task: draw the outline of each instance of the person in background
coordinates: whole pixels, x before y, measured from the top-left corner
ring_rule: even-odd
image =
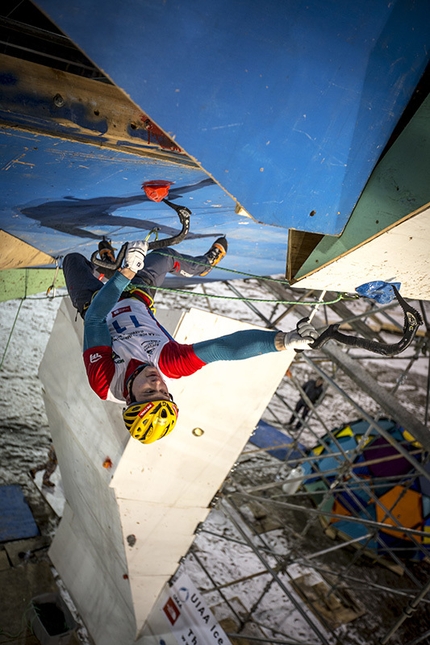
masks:
[[[35,467],[30,470],[30,474],[33,480],[37,472],[44,470],[42,482],[43,486],[51,488],[55,487],[54,483],[50,481],[50,478],[54,472],[56,468],[58,463],[56,454],[51,439],[50,440],[51,444],[49,449],[48,458],[46,462]]]
[[[321,396],[323,389],[324,380],[320,377],[316,379],[309,379],[302,387],[303,391],[309,401],[313,404],[315,404]],[[302,421],[306,418],[310,410],[308,403],[302,395],[298,401],[287,425],[293,425],[294,421],[297,420],[295,427],[296,430],[300,429],[302,425]],[[298,414],[302,409],[301,415]]]

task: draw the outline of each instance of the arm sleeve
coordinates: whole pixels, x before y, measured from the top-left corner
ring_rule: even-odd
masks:
[[[170,378],[179,378],[183,376],[188,376],[194,373],[203,367],[206,363],[196,356],[192,345],[180,344],[174,341],[170,341],[163,348],[160,355],[158,366],[164,375]]]
[[[160,369],[167,377],[174,378],[191,375],[208,363],[223,360],[241,360],[271,352],[276,352],[274,341],[277,332],[257,330],[246,330],[191,345],[181,344],[171,341],[164,346],[160,355],[159,364]]]
[[[275,338],[278,332],[274,331],[256,330],[245,330],[240,331],[214,339],[194,344],[193,347],[196,356],[206,364],[211,362],[223,360],[243,360],[252,357],[272,352],[276,352],[275,342]]]
[[[84,328],[84,351],[92,347],[107,346],[111,346],[112,343],[110,333],[106,321],[106,317],[119,298],[125,287],[129,284],[130,280],[117,271],[112,278],[107,282],[97,294],[92,302],[85,315]]]
[[[84,351],[84,361],[88,379],[90,386],[93,390],[101,399],[106,400],[111,382],[115,372],[115,365],[112,356],[112,346],[105,346],[91,347]]]

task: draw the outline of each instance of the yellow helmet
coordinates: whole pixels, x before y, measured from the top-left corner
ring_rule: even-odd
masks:
[[[174,428],[176,424],[178,413],[178,409],[175,403],[165,400],[156,400],[147,402],[135,402],[131,404],[123,410],[123,418],[126,426],[132,436],[141,442],[147,444],[151,443],[168,435]]]

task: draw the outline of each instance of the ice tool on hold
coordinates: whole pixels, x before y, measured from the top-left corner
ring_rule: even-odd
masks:
[[[376,301],[379,304],[388,304],[396,297],[393,289],[394,286],[399,292],[401,285],[399,282],[391,283],[379,280],[363,284],[356,288],[356,292],[361,296],[369,298]]]
[[[187,207],[176,204],[166,199],[171,182],[156,180],[157,181],[145,182],[142,187],[149,199],[156,202],[162,202],[172,209],[176,211],[181,225],[181,231],[176,235],[169,238],[158,239],[158,233],[159,229],[156,227],[150,231],[146,238],[148,240],[151,234],[155,234],[155,239],[149,242],[149,250],[155,250],[178,244],[186,237],[189,231],[191,211]],[[91,262],[96,266],[111,274],[116,270],[121,267],[127,248],[127,242],[122,246],[115,260],[114,250],[110,243],[104,239],[99,245],[99,249],[91,255]]]
[[[402,338],[398,343],[390,344],[369,340],[364,338],[349,336],[338,331],[339,324],[331,324],[309,347],[313,349],[320,349],[327,341],[332,339],[338,342],[352,347],[356,347],[387,356],[394,356],[404,351],[412,342],[419,327],[423,322],[419,313],[403,299],[395,285],[391,283],[389,286],[389,295],[386,290],[381,297],[385,298],[390,297],[389,302],[395,297],[403,310],[404,317],[403,334]],[[382,287],[386,283],[381,284],[374,291],[379,290],[378,298]],[[369,285],[363,285],[364,288]]]

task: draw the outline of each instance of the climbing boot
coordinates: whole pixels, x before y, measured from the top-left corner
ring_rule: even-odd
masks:
[[[98,247],[99,255],[100,259],[106,262],[110,262],[114,265],[116,260],[115,255],[115,250],[112,246],[109,240],[105,239],[99,242]],[[115,269],[109,269],[105,268],[103,269],[99,269],[99,271],[103,271],[103,275],[109,280],[115,273]]]
[[[115,257],[114,248],[108,240],[104,239],[98,243],[99,256],[102,260],[110,262],[115,263]]]
[[[226,254],[228,249],[228,245],[226,237],[222,236],[216,240],[208,251],[203,255],[208,259],[210,266],[201,273],[200,272],[200,276],[204,277],[224,258]]]

